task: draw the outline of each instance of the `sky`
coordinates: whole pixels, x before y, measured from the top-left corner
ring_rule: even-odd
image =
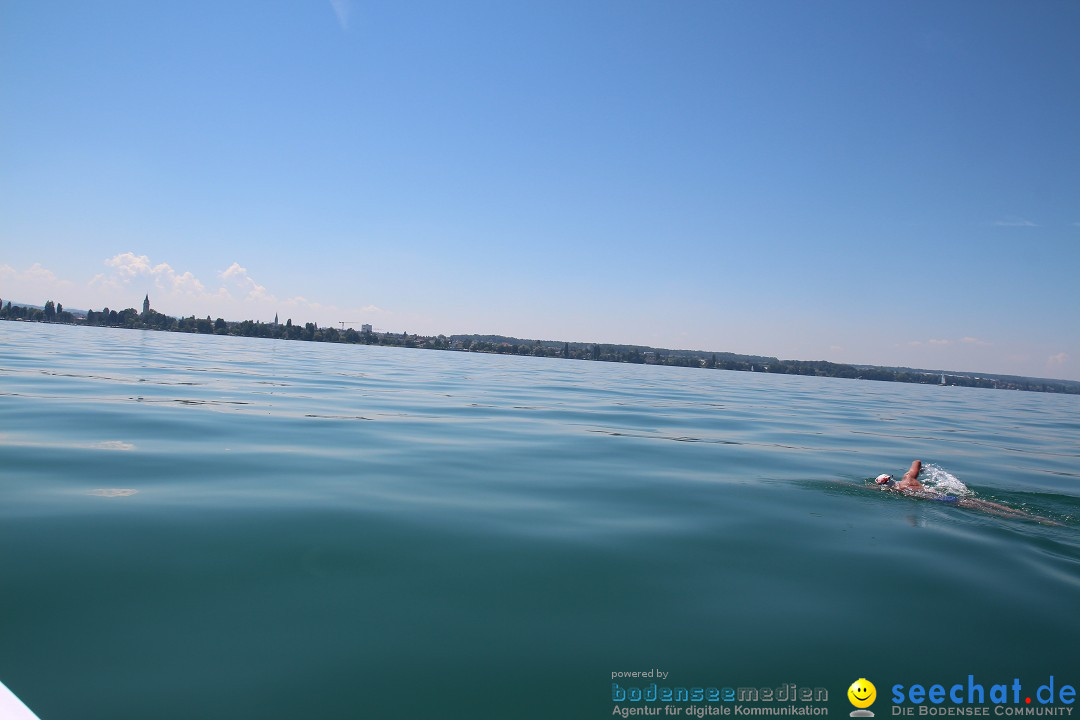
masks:
[[[165,314],[375,326],[386,331],[428,334],[475,333],[746,353],[798,359],[1080,379],[1080,4],[1068,1],[844,2],[598,0],[381,2],[350,0],[188,2],[0,0],[0,299],[39,304],[51,299],[77,309],[140,307],[144,294]]]

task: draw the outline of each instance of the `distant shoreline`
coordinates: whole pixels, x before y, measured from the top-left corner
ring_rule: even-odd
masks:
[[[670,349],[636,345],[529,340],[497,335],[449,335],[425,336],[372,331],[368,325],[361,333],[352,328],[318,327],[316,323],[293,324],[290,318],[284,324],[204,318],[168,316],[148,308],[141,312],[136,309],[70,312],[50,301],[42,307],[9,302],[0,309],[0,320],[153,330],[194,334],[206,334],[333,343],[377,345],[437,350],[459,351],[696,368],[883,381],[1069,394],[1080,394],[1080,382],[994,374],[843,364],[824,361],[781,360],[774,357],[719,352]]]

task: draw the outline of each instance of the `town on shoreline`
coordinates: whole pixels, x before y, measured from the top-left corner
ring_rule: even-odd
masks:
[[[658,365],[779,374],[784,374],[1057,393],[1080,394],[1080,382],[995,374],[842,364],[825,361],[780,360],[774,357],[708,351],[676,350],[635,345],[529,340],[497,335],[449,335],[426,336],[376,331],[365,323],[358,332],[354,327],[319,327],[316,323],[294,324],[290,318],[284,322],[236,321],[227,321],[221,318],[172,317],[153,310],[146,296],[142,309],[70,311],[49,299],[42,307],[0,301],[0,320],[54,323],[200,334],[226,335],[286,340],[391,346],[412,348]]]

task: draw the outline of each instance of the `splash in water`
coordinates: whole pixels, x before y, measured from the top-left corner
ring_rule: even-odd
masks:
[[[924,464],[918,478],[927,491],[936,495],[943,495],[959,497],[972,497],[975,493],[967,487],[964,483],[946,470],[935,464]]]

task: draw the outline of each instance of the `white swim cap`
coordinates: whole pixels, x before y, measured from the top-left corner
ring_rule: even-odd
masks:
[[[881,484],[885,484],[892,480],[891,475],[883,473],[876,478],[876,483],[880,485]]]

